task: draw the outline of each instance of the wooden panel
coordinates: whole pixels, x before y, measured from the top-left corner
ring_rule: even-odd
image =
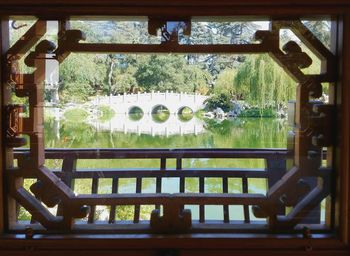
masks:
[[[54,173],[61,178],[96,178],[100,177],[111,178],[120,177],[118,178],[127,177],[156,177],[161,179],[163,177],[178,177],[182,178],[189,177],[196,177],[200,176],[205,177],[242,177],[244,176],[248,178],[268,178],[268,172],[263,169],[244,169],[232,168],[224,170],[188,169],[183,170],[179,171],[174,170],[166,171],[150,169],[143,169],[139,170],[129,169],[111,169],[101,170],[101,168],[96,169],[83,169],[73,173],[72,174],[55,171]],[[16,172],[16,175],[20,174],[27,178],[34,178],[33,173],[27,173],[23,170]]]
[[[6,52],[9,46],[8,29],[9,25],[8,21],[1,19],[0,30],[0,78],[1,92],[0,105],[2,110],[4,105],[8,100],[8,92],[5,85],[5,76],[6,66],[3,64],[6,63]],[[4,232],[4,221],[5,216],[4,215],[5,211],[4,206],[5,198],[3,187],[4,181],[5,167],[9,167],[6,162],[6,158],[4,157],[6,150],[3,143],[5,138],[4,132],[0,132],[0,142],[2,142],[0,149],[0,197],[0,213],[0,233]],[[1,121],[0,124],[1,131],[5,131],[6,129],[3,121]],[[4,112],[1,110],[0,115],[1,120],[5,120]]]
[[[92,149],[88,148],[82,149],[76,148],[78,149],[46,149],[46,159],[60,159],[65,157],[74,155],[76,158],[83,159],[121,159],[128,158],[132,159],[145,158],[175,158],[179,157],[184,158],[252,158],[285,158],[287,154],[286,150],[282,149],[205,149],[134,149],[119,149],[115,148],[103,149]],[[17,154],[26,154],[27,150],[25,149],[16,149]]]
[[[12,148],[6,147],[5,140],[6,142],[5,133],[6,130],[4,122],[6,118],[4,115],[4,106],[11,103],[10,94],[12,89],[7,86],[7,66],[4,64],[7,63],[7,56],[6,52],[9,47],[9,23],[5,16],[1,19],[0,30],[1,34],[0,38],[1,68],[1,76],[0,74],[1,82],[1,103],[1,110],[2,110],[0,115],[1,119],[1,131],[2,131],[0,140],[1,144],[1,152],[0,159],[1,157],[0,184],[0,202],[4,202],[0,204],[0,230],[2,231],[5,226],[9,226],[13,225],[16,221],[17,205],[13,198],[3,194],[4,189],[3,188],[5,184],[4,173],[5,168],[13,167],[13,152]],[[5,215],[6,206],[7,207],[7,211]],[[5,220],[6,216],[8,218]]]
[[[231,256],[233,255],[231,250],[184,250],[165,249],[155,250],[137,250],[133,249],[127,250],[122,250],[115,251],[107,250],[100,250],[98,255],[109,256],[156,256],[168,255],[191,256]],[[334,250],[330,251],[313,251],[309,252],[301,251],[294,251],[292,252],[287,250],[275,251],[264,251],[256,250],[248,252],[245,250],[234,251],[235,254],[242,256],[254,256],[258,255],[263,256],[278,256],[282,255],[291,256],[297,255],[296,256],[306,255],[311,256],[348,256],[347,252],[343,251],[338,251]],[[59,256],[63,255],[70,256],[75,256],[77,255],[75,251],[69,250],[52,251],[47,249],[33,252],[28,251],[24,253],[16,251],[4,251],[3,254],[10,256],[47,256],[45,255]],[[84,250],[80,250],[79,253],[86,256],[95,256],[97,252],[88,251]],[[164,254],[166,253],[178,253],[176,254]]]
[[[338,149],[338,154],[340,150],[341,161],[338,170],[341,170],[336,183],[337,187],[337,205],[336,209],[339,216],[337,220],[338,227],[340,227],[342,240],[348,244],[350,244],[350,238],[349,234],[350,226],[349,218],[350,210],[350,154],[350,71],[350,51],[349,47],[350,43],[350,15],[348,12],[340,23],[340,32],[338,54],[341,56],[340,61],[341,72],[340,81],[340,87],[338,91],[337,101],[339,114],[338,124],[342,131],[338,133],[338,142],[340,146]]]
[[[312,7],[308,8],[304,6],[286,6],[281,8],[273,7],[268,9],[262,5],[261,7],[257,9],[249,8],[246,6],[239,7],[232,9],[221,7],[208,9],[208,7],[195,8],[181,7],[177,8],[173,7],[165,7],[161,8],[145,7],[137,9],[130,9],[122,7],[112,8],[103,6],[94,8],[81,6],[69,8],[62,6],[57,6],[53,7],[47,6],[42,6],[39,8],[29,6],[25,9],[19,6],[16,6],[12,8],[0,8],[0,16],[7,15],[26,17],[24,16],[35,16],[49,20],[57,20],[72,16],[85,18],[89,17],[95,20],[99,20],[103,17],[113,18],[117,16],[122,18],[126,16],[140,16],[143,18],[146,16],[170,17],[177,19],[192,17],[194,16],[195,18],[203,16],[208,17],[216,17],[215,20],[219,20],[223,17],[232,16],[237,17],[234,19],[240,19],[239,17],[245,16],[258,20],[263,20],[270,16],[279,18],[282,17],[317,16],[335,15],[339,14],[339,9],[334,6],[329,6],[329,8],[322,6]],[[343,6],[344,10],[350,10],[350,6]]]
[[[301,239],[300,235],[277,235],[273,236],[264,234],[248,234],[244,235],[234,234],[217,234],[213,236],[209,234],[202,236],[187,234],[179,236],[154,235],[146,234],[139,235],[135,234],[125,235],[112,234],[108,235],[101,234],[97,235],[72,235],[68,236],[60,234],[55,234],[50,236],[40,235],[31,240],[26,240],[23,235],[15,235],[3,237],[0,249],[6,248],[16,250],[27,248],[26,246],[33,246],[36,250],[45,249],[60,251],[65,248],[73,250],[94,250],[95,254],[97,250],[118,250],[131,248],[136,250],[145,249],[178,248],[187,249],[204,249],[208,250],[212,249],[216,250],[220,249],[247,250],[276,251],[285,250],[289,250],[294,253],[301,252],[305,253],[305,249],[311,246],[314,251],[333,251],[336,247],[340,251],[346,251],[347,248],[336,240],[331,240],[330,237],[325,236],[318,239]]]
[[[203,194],[193,193],[178,194],[180,193],[170,194],[165,193],[159,194],[155,193],[149,194],[112,194],[100,195],[102,194],[87,195],[83,194],[71,199],[71,204],[84,205],[84,204],[91,205],[101,205],[122,204],[129,205],[148,204],[171,203],[175,202],[179,204],[190,204],[213,205],[222,205],[226,204],[239,205],[258,205],[266,201],[266,197],[261,194],[213,194],[207,193]]]
[[[264,53],[268,51],[267,45],[254,44],[230,45],[226,44],[216,45],[187,45],[171,44],[167,45],[147,44],[137,44],[133,45],[127,44],[98,44],[83,43],[79,44],[74,44],[65,49],[72,52],[81,53],[146,53],[170,53],[168,52],[177,53],[220,53],[233,54],[241,53],[243,54]]]
[[[144,15],[161,16],[186,17],[204,15],[211,16],[216,15],[220,16],[237,15],[267,15],[269,14],[283,16],[287,15],[318,14],[323,15],[343,11],[350,7],[348,0],[338,0],[334,1],[330,0],[309,0],[305,1],[299,0],[294,1],[288,0],[281,1],[275,0],[250,0],[246,1],[242,0],[236,1],[225,0],[217,1],[209,1],[211,0],[201,1],[192,0],[162,1],[158,0],[150,1],[141,0],[129,1],[125,1],[121,0],[117,1],[110,0],[106,1],[91,0],[82,2],[78,0],[72,2],[63,0],[49,1],[42,0],[38,1],[22,0],[10,1],[2,0],[0,4],[0,14],[36,14],[42,17],[49,17],[53,18],[58,16],[65,17],[75,14],[80,15]],[[23,4],[27,8],[22,8]]]
[[[43,0],[37,0],[33,2],[32,0],[13,0],[9,2],[5,0],[0,1],[0,6],[22,5],[33,6],[38,6],[63,5],[67,6],[72,5],[76,6],[79,5],[85,6],[90,5],[104,6],[102,5],[115,6],[125,6],[129,7],[138,6],[177,6],[196,6],[194,7],[203,6],[213,6],[217,7],[224,6],[241,6],[254,5],[255,8],[260,5],[264,5],[266,7],[273,5],[277,6],[290,5],[292,4],[297,5],[303,5],[307,6],[314,5],[321,6],[326,5],[327,7],[331,5],[349,5],[348,0],[293,0],[295,1],[287,0],[238,0],[234,1],[226,0],[213,1],[209,0],[202,0],[199,2],[195,0],[174,0],[170,2],[169,1],[155,0],[128,0],[127,2],[124,0],[104,0],[101,4],[101,1],[95,0],[85,0],[83,3],[79,0],[71,0],[68,2],[65,0],[53,0],[49,1]]]

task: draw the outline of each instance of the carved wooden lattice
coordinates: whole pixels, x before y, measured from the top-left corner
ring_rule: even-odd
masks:
[[[164,209],[162,217],[158,209],[152,212],[149,231],[162,233],[191,232],[191,211],[184,209],[184,205],[194,203],[201,205],[219,203],[223,205],[252,205],[255,217],[268,218],[269,229],[292,229],[330,194],[331,168],[321,168],[323,147],[332,147],[332,105],[314,104],[311,99],[320,97],[322,93],[322,82],[335,83],[335,57],[303,24],[300,20],[272,20],[270,31],[256,31],[255,38],[261,42],[257,44],[234,45],[179,45],[177,39],[177,32],[167,33],[166,28],[166,20],[150,20],[149,31],[152,35],[161,27],[166,39],[159,45],[99,44],[79,43],[85,38],[82,31],[61,29],[57,46],[46,40],[39,42],[46,31],[46,21],[40,20],[8,51],[8,81],[14,85],[17,97],[29,97],[29,118],[18,117],[22,107],[8,105],[8,116],[7,147],[14,147],[26,143],[18,134],[27,134],[30,138],[30,157],[19,159],[18,168],[7,169],[9,194],[28,211],[32,214],[33,219],[50,231],[57,231],[61,230],[69,232],[73,229],[74,220],[88,216],[91,207],[98,205],[133,205],[148,204],[163,205]],[[71,188],[69,179],[62,180],[44,165],[45,155],[43,123],[44,85],[46,63],[47,59],[57,59],[61,64],[72,52],[94,52],[98,53],[123,52],[236,53],[267,53],[298,83],[295,116],[295,134],[290,139],[293,155],[290,168],[269,190],[267,195],[245,194],[236,194],[214,195],[206,193],[195,194],[163,194],[158,192],[154,194],[145,194],[75,195]],[[311,65],[312,61],[296,42],[290,41],[280,49],[279,29],[291,29],[301,40],[322,62],[322,72],[318,75],[306,75],[300,70]],[[31,67],[36,67],[33,74],[20,74],[17,62],[38,42],[35,51],[26,56],[25,63]],[[23,177],[33,176],[39,180],[29,188],[35,196],[23,188]],[[318,180],[318,186],[310,187],[303,182],[303,177],[312,177]],[[60,206],[57,216],[51,214],[41,201],[48,207]],[[293,209],[288,215],[281,214],[280,208],[292,205]],[[181,23],[186,32],[190,33],[189,21]]]

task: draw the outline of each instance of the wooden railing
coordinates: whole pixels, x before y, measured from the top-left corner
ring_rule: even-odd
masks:
[[[121,232],[149,232],[150,221],[140,220],[140,210],[142,205],[154,205],[156,209],[166,211],[169,205],[179,204],[181,209],[186,209],[185,205],[196,205],[199,209],[198,220],[192,220],[191,232],[225,232],[240,231],[245,232],[253,228],[257,230],[267,230],[266,221],[252,221],[250,206],[262,204],[266,198],[266,194],[256,194],[248,193],[250,185],[248,181],[252,178],[265,179],[267,189],[273,186],[286,172],[286,160],[288,156],[287,151],[283,149],[47,149],[44,156],[48,160],[61,160],[61,167],[52,171],[58,176],[73,190],[76,179],[92,179],[91,194],[77,195],[76,200],[90,206],[90,212],[85,221],[77,221],[75,227],[77,231],[92,232],[111,230]],[[244,159],[248,162],[252,159],[264,159],[264,168],[185,168],[182,163],[186,159],[211,159],[211,158],[234,159]],[[89,159],[131,159],[159,159],[159,168],[116,168],[77,168],[77,161],[83,161]],[[134,205],[133,220],[128,222],[115,220],[117,207],[123,205]],[[162,182],[163,178],[179,178],[179,184],[178,193],[171,194],[162,192]],[[120,193],[118,189],[121,178],[136,178],[135,193]],[[219,185],[222,189],[222,193],[208,193],[205,189],[205,178],[221,178],[223,182]],[[222,219],[216,220],[206,220],[206,205],[222,205]],[[109,216],[107,222],[95,221],[96,206],[108,206]],[[111,194],[105,195],[98,194],[99,188],[99,180],[102,178],[112,179],[111,186]],[[143,178],[155,178],[155,193],[142,193]],[[186,193],[185,188],[186,178],[198,178],[198,193]],[[24,166],[29,154],[27,149],[17,149],[14,154],[19,166]],[[229,191],[229,178],[236,178],[241,179],[241,193],[236,194]],[[230,205],[240,205],[243,209],[242,219],[237,220],[230,218]],[[18,169],[22,169],[22,174],[25,179],[36,178],[30,171],[23,171],[22,167]],[[167,162],[172,159],[176,159],[176,166],[172,168],[167,168]],[[58,205],[57,216],[62,212],[61,205]],[[284,207],[280,214],[286,213]],[[319,221],[319,210],[317,217]]]

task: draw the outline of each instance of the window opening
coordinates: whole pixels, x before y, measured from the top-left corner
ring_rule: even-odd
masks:
[[[255,225],[254,232],[298,232],[304,227],[325,231],[332,227],[332,217],[327,209],[331,206],[332,140],[333,99],[329,99],[328,90],[334,90],[335,74],[335,57],[323,43],[330,39],[323,35],[313,36],[312,22],[296,20],[278,20],[250,22],[193,22],[189,19],[171,20],[149,18],[148,21],[99,22],[67,21],[50,22],[38,20],[22,24],[26,32],[14,36],[12,46],[8,52],[9,69],[8,84],[13,87],[14,99],[26,105],[28,115],[23,115],[24,107],[19,104],[8,106],[7,145],[12,147],[25,146],[29,148],[14,151],[18,166],[9,169],[9,193],[14,200],[9,202],[9,212],[13,208],[18,221],[10,224],[10,229],[24,230],[23,221],[31,219],[29,225],[38,232],[76,231],[80,232],[103,229],[107,231],[160,233],[236,231],[247,232],[249,225]],[[217,131],[229,142],[232,131],[243,135],[235,148],[182,148],[164,149],[160,147],[126,149],[136,136],[127,136],[124,144],[113,144],[122,137],[109,132],[110,148],[91,147],[83,149],[73,149],[90,136],[100,138],[96,130],[115,130],[126,133],[145,134],[145,125],[130,126],[147,118],[159,126],[176,117],[178,122],[186,124],[196,120],[196,113],[204,104],[213,111],[206,113],[206,118],[242,115],[243,119],[231,129],[232,122],[207,120],[205,129]],[[148,90],[142,93],[134,76],[125,72],[135,58],[135,54],[141,54],[148,63],[140,75],[151,88],[155,80],[145,76],[155,62],[160,61],[158,67],[166,68],[170,59],[186,61],[189,65],[204,60],[216,82],[234,78],[231,82],[250,85],[246,91],[233,91],[222,82],[220,87],[199,85],[191,89],[193,93]],[[44,140],[44,108],[46,98],[56,108],[59,88],[59,65],[66,73],[70,64],[72,69],[65,75],[82,73],[98,80],[100,72],[108,72],[105,83],[110,85],[101,95],[89,100],[93,107],[88,112],[86,106],[68,106],[63,115],[77,130],[62,140],[49,139],[68,127],[68,122],[61,127],[57,126],[57,120],[46,120],[48,144]],[[257,115],[286,115],[275,101],[283,86],[285,95],[291,89],[281,80],[271,90],[272,82],[276,83],[277,65],[294,80],[295,100],[288,103],[288,126],[271,121],[285,136],[286,149],[241,148],[238,144],[246,139],[243,131],[251,125],[266,126],[256,140],[271,137],[270,120],[254,124],[243,117]],[[120,110],[130,124],[129,131],[124,120],[121,128],[115,120],[104,125],[104,121],[113,119]],[[161,134],[151,127],[150,136],[173,136],[173,126],[165,126]],[[256,106],[243,109],[238,103],[240,98],[255,100]],[[100,117],[93,128],[80,121],[90,118],[91,113]],[[108,60],[110,70],[98,70],[91,64]],[[82,89],[80,84],[71,84],[72,90],[68,98],[76,96]],[[131,35],[127,40],[116,40],[108,26],[115,28],[117,35]],[[113,86],[113,80],[131,85],[132,90],[128,94],[122,86]],[[215,74],[215,65],[224,65],[232,61],[231,67]],[[136,104],[158,98],[159,102],[146,108]],[[201,134],[204,125],[192,126],[192,134]],[[80,63],[81,59],[94,70],[88,75]],[[302,71],[312,65],[320,67],[318,73],[314,67],[311,73]],[[194,75],[205,77],[205,70],[198,68]],[[186,135],[187,129],[180,125],[176,132]],[[188,100],[186,105],[168,105],[172,100],[177,103]],[[45,112],[57,117],[57,108]],[[113,77],[114,67],[124,71]],[[225,96],[225,92],[236,97],[235,102]],[[84,43],[84,30],[91,32]],[[203,95],[205,90],[213,92],[215,96]],[[225,108],[225,99],[230,106],[228,114]],[[55,149],[58,141],[65,149]],[[162,53],[161,57],[155,57],[149,53]],[[144,168],[135,168],[142,160]],[[203,44],[203,34],[210,39]],[[14,31],[20,30],[20,26],[11,26]],[[89,26],[95,26],[96,31],[87,30]],[[261,145],[275,145],[263,141]],[[22,134],[28,135],[27,143]],[[269,103],[275,107],[265,108]],[[158,87],[165,80],[159,80]]]

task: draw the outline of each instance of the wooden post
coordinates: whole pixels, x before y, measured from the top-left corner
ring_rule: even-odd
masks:
[[[286,159],[283,159],[269,158],[264,161],[266,161],[266,165],[268,176],[267,184],[268,188],[269,189],[283,177],[286,172]],[[280,207],[280,209],[278,209],[277,213],[280,214],[284,215],[285,213],[285,207]]]
[[[331,21],[330,39],[331,37],[330,48],[331,52],[336,56],[338,55],[337,51],[339,46],[339,18],[333,17]],[[333,191],[330,196],[326,198],[325,211],[325,224],[330,228],[334,228],[334,224],[335,195]],[[337,152],[337,147],[327,147],[327,156],[326,154],[327,167],[330,168],[336,169],[336,156],[340,156]],[[337,92],[339,93],[341,88],[340,83],[329,83],[329,88],[328,92],[329,96],[329,104],[333,105],[337,105]],[[333,186],[336,186],[336,184],[333,180],[330,184]],[[338,145],[336,141],[334,141],[334,145]],[[335,132],[339,129],[334,129]],[[336,138],[336,136],[333,137]]]
[[[7,52],[9,48],[9,21],[7,17],[3,17],[1,20],[0,33],[0,43],[1,63],[0,61],[1,69],[1,73],[0,75],[2,88],[1,89],[1,112],[0,110],[1,120],[0,124],[1,128],[0,141],[2,142],[1,149],[1,159],[0,182],[0,202],[6,202],[6,198],[8,203],[0,203],[0,233],[3,233],[6,228],[6,226],[10,226],[16,222],[16,201],[12,198],[7,198],[7,194],[3,194],[4,190],[5,183],[4,176],[5,170],[13,165],[13,159],[12,148],[7,148],[4,142],[6,137],[6,129],[4,121],[6,118],[6,114],[4,110],[6,105],[10,103],[11,99],[11,90],[7,84],[7,66],[6,68],[7,60]]]
[[[337,135],[337,150],[336,148],[337,155],[341,158],[335,162],[340,164],[337,166],[338,173],[336,183],[335,216],[336,214],[335,225],[339,233],[341,240],[348,245],[350,242],[350,237],[349,233],[350,229],[349,213],[350,205],[350,156],[349,158],[350,150],[350,71],[350,51],[349,47],[350,43],[350,14],[348,14],[343,16],[339,22],[338,45],[339,66],[340,66],[336,101],[337,105],[338,117],[337,123],[339,128]]]
[[[6,34],[8,35],[5,30],[6,22],[8,28],[8,23],[1,19],[0,34],[1,34],[0,41],[0,59],[1,57],[0,65],[0,69],[1,93],[2,97],[0,99],[1,109],[0,114],[1,120],[4,120],[4,104],[5,100],[4,97],[5,93],[2,93],[6,90],[5,83],[4,75],[6,56],[4,53],[6,52],[6,45],[9,39],[8,36],[6,39]],[[1,156],[0,163],[1,161],[0,180],[0,202],[5,202],[4,201],[4,193],[3,195],[4,189],[3,190],[4,183],[4,171],[6,167],[6,162],[2,160],[7,158],[3,157],[5,153],[4,145],[2,143],[0,150]],[[5,213],[4,204],[2,203],[0,206],[0,233],[3,233],[4,229],[4,219]],[[1,130],[0,137],[0,141],[4,141],[5,134],[4,133],[5,129],[4,122],[0,122]]]
[[[76,171],[77,159],[72,157],[67,157],[63,159],[62,168],[61,170],[64,174],[64,176],[62,180],[66,185],[74,191],[75,181],[72,177],[72,173]],[[64,206],[61,202],[58,206],[57,213],[58,216],[63,216],[64,214]]]

